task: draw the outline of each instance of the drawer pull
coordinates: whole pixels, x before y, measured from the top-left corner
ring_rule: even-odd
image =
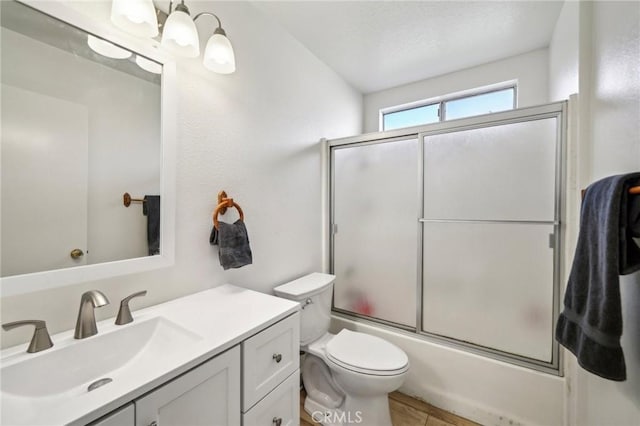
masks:
[[[282,355],[280,354],[273,354],[272,358],[277,362],[275,363],[280,363],[282,359]]]
[[[282,418],[278,417],[274,417],[272,421],[272,423],[276,426],[281,426],[282,424]]]

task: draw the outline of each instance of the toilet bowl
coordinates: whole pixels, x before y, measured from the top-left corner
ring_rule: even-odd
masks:
[[[404,382],[409,366],[408,357],[400,348],[378,337],[345,329],[334,335],[328,332],[330,318],[332,293],[335,276],[327,274],[314,273],[275,288],[274,292],[278,296],[301,302],[301,349],[307,354],[300,369],[307,396],[303,407],[316,422],[328,426],[342,426],[352,424],[380,426],[391,426],[388,399],[388,393],[398,389]]]

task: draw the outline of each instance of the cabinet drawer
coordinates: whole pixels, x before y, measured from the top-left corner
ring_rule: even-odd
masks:
[[[277,323],[242,343],[243,359],[243,413],[247,411],[286,378],[299,368],[299,313],[296,313]]]
[[[243,414],[243,426],[294,426],[299,424],[300,409],[299,398],[300,394],[299,373],[298,369],[286,379],[286,380],[248,411],[247,413]]]

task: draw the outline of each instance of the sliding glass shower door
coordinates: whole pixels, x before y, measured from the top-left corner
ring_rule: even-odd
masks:
[[[508,124],[504,124],[423,136],[424,185],[423,250],[422,329],[426,332],[546,362],[552,361],[552,338],[554,271],[554,251],[556,212],[556,146],[557,126],[555,117]]]
[[[558,312],[560,249],[560,231],[564,121],[564,102],[542,106],[351,138],[329,142],[331,175],[331,266],[335,276],[334,311],[399,327],[425,337],[497,358],[547,371],[559,371],[558,347],[553,338],[553,326]]]
[[[333,230],[334,245],[333,268],[336,278],[334,304],[336,309],[402,325],[416,327],[416,300],[417,260],[415,254],[418,243],[416,216],[418,205],[418,138],[414,138],[384,141],[378,143],[350,146],[334,150],[332,159],[334,211]]]

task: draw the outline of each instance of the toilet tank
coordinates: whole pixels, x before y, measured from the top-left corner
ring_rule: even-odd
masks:
[[[333,284],[336,276],[322,273],[313,273],[274,288],[275,295],[284,298],[297,301],[301,304],[301,317],[300,343],[302,347],[316,340],[328,332],[331,313],[331,307]]]

